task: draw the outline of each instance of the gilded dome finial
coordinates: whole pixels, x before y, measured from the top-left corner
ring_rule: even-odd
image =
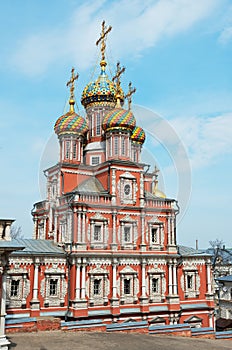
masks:
[[[105,21],[103,21],[102,24],[102,30],[100,38],[96,41],[96,42],[97,47],[101,42],[101,52],[102,58],[100,64],[102,68],[103,69],[104,69],[107,63],[106,63],[105,59],[106,41],[107,34],[111,31],[112,27],[113,26],[109,26],[107,29],[105,26]]]
[[[120,78],[123,72],[124,73],[125,71],[125,67],[120,68],[120,62],[117,62],[117,67],[115,76],[112,79],[113,82],[116,81],[116,108],[120,108],[121,106],[120,102],[121,94],[120,95],[121,89],[121,83]]]
[[[129,85],[129,89],[128,92],[125,96],[126,99],[127,97],[128,103],[128,110],[132,109],[131,108],[132,98],[131,99],[132,93],[133,95],[136,91],[136,88],[132,88],[132,84],[130,81]]]
[[[67,88],[70,84],[70,97],[69,101],[70,107],[70,111],[73,111],[74,113],[74,106],[75,102],[74,91],[75,87],[74,84],[75,80],[77,80],[79,76],[78,72],[75,76],[74,72],[75,70],[76,69],[72,68],[71,72],[71,76],[70,80],[66,83]]]

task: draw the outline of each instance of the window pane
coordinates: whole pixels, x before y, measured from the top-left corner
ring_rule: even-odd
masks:
[[[66,159],[69,159],[70,155],[70,141],[66,141]]]
[[[158,291],[158,278],[152,278],[152,291],[153,293],[157,293]]]
[[[130,242],[131,241],[130,236],[130,227],[124,227],[124,241],[126,242]]]
[[[95,225],[94,228],[94,240],[96,241],[100,241],[101,239],[101,226],[97,225]]]
[[[100,135],[101,127],[100,118],[100,114],[97,114],[97,120],[96,131],[96,135],[99,136]]]
[[[57,291],[58,279],[50,279],[50,296],[54,296],[57,295]]]
[[[124,282],[124,294],[130,294],[130,279],[125,279]]]
[[[158,229],[156,228],[152,228],[151,233],[151,239],[152,243],[157,243],[158,241]]]
[[[118,155],[118,136],[115,136],[114,139],[114,154],[117,155]]]
[[[99,295],[100,293],[100,288],[101,280],[97,279],[95,279],[94,282],[94,290],[93,291],[94,295]]]
[[[100,162],[100,157],[98,156],[93,156],[91,159],[91,165],[98,165]]]
[[[13,297],[17,297],[19,294],[19,282],[21,281],[17,280],[12,280],[11,283],[11,289],[10,296]]]
[[[76,142],[73,142],[73,159],[76,159],[77,151],[77,146]]]

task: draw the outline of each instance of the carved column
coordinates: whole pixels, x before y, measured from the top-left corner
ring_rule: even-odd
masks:
[[[146,293],[146,259],[142,259],[141,267],[142,271],[140,272],[142,272],[142,276],[141,291],[141,296],[140,298],[143,302],[148,299]]]
[[[145,214],[143,211],[141,214],[141,242],[140,247],[142,251],[145,251],[146,250],[145,235]]]
[[[169,272],[168,271],[169,277],[168,281],[169,295],[172,295],[172,288],[173,284],[172,277],[172,265],[171,261],[170,261],[168,266]]]
[[[78,300],[80,299],[80,259],[77,259],[76,266],[76,279],[75,294],[75,299]]]
[[[86,291],[86,259],[83,259],[82,268],[82,277],[81,292],[81,299],[85,299]]]
[[[40,303],[38,299],[38,278],[40,262],[39,259],[36,259],[34,263],[34,272],[33,289],[33,297],[31,301],[31,308],[34,309],[38,310],[40,307]]]
[[[173,293],[174,295],[178,294],[177,291],[177,263],[175,258],[173,266]]]
[[[112,250],[116,250],[117,248],[117,244],[116,229],[116,212],[115,210],[112,214],[112,241],[111,246]]]
[[[206,265],[207,273],[207,293],[211,294],[212,292],[211,276],[211,266],[209,261]]]
[[[111,182],[112,190],[112,205],[115,205],[116,203],[116,169],[112,168],[112,184]]]

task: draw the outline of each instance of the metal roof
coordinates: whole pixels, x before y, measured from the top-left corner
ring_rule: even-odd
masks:
[[[92,177],[84,181],[75,188],[72,192],[78,192],[91,193],[105,194],[106,192],[106,191],[99,180],[96,177],[92,176]]]
[[[211,254],[205,252],[194,249],[195,248],[179,245],[178,246],[178,252],[180,255],[187,256],[193,256],[191,255],[197,256],[195,255],[202,256],[211,256]]]
[[[227,275],[229,276],[225,276],[217,278],[218,281],[232,282],[232,275]]]
[[[47,240],[24,239],[17,239],[10,241],[14,244],[17,244],[22,246],[25,247],[22,251],[17,251],[12,253],[12,255],[65,255],[65,254],[64,250],[60,247],[57,246],[53,241]]]

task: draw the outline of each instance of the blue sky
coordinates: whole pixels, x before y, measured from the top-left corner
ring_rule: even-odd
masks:
[[[0,192],[1,218],[15,218],[17,225],[22,226],[25,237],[31,237],[33,228],[30,212],[34,202],[44,199],[41,181],[42,168],[49,166],[58,158],[54,149],[55,137],[53,133],[53,126],[56,120],[65,110],[69,94],[66,85],[73,65],[80,75],[75,93],[80,111],[82,106],[79,101],[83,88],[91,79],[99,54],[95,44],[100,32],[102,19],[113,27],[107,42],[107,55],[109,74],[113,71],[118,60],[127,68],[121,83],[126,90],[128,82],[132,81],[137,90],[133,100],[133,109],[138,122],[147,131],[147,140],[144,146],[144,159],[149,161],[152,168],[156,162],[160,169],[160,187],[167,195],[178,199],[181,207],[178,223],[177,235],[178,243],[193,246],[198,238],[200,247],[207,247],[209,240],[222,239],[227,246],[232,246],[230,223],[232,212],[230,203],[232,191],[231,179],[232,163],[232,2],[228,0],[211,0],[197,1],[193,0],[127,1],[87,1],[63,0],[17,1],[9,0],[0,4],[0,75],[0,99],[1,117],[0,154],[2,166]]]

